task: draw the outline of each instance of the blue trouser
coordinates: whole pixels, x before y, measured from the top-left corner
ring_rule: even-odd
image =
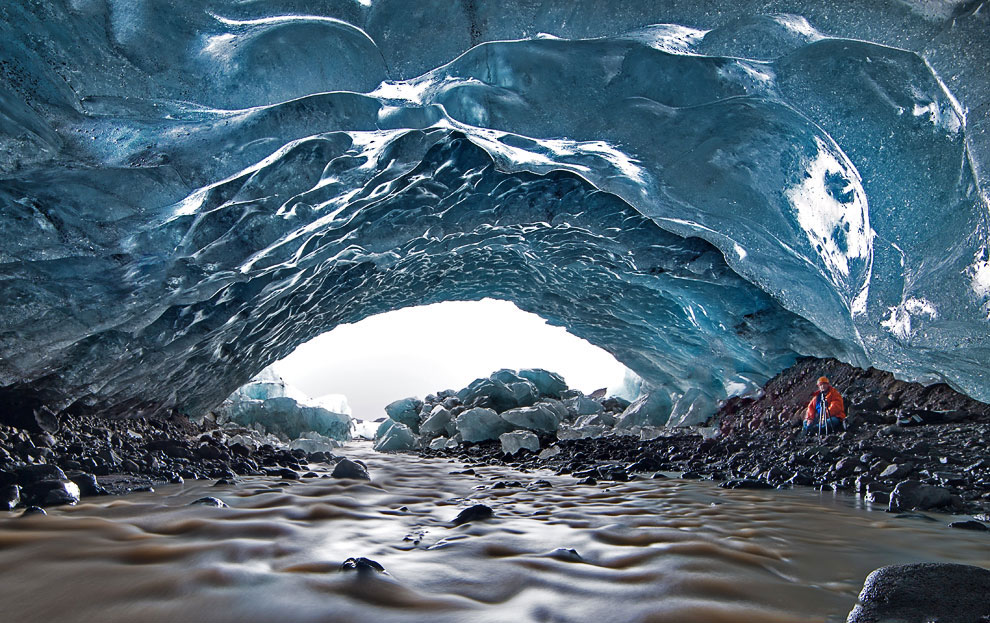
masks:
[[[829,432],[839,432],[844,430],[844,424],[842,419],[835,417],[828,417],[821,430],[822,433]],[[805,421],[804,428],[804,432],[810,434],[815,434],[819,432],[819,419],[814,421]]]

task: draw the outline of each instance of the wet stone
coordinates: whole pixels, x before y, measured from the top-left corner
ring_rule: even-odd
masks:
[[[38,515],[47,515],[47,512],[41,507],[32,505],[27,507],[22,513],[19,517],[24,517]]]
[[[980,521],[972,520],[965,520],[963,521],[955,521],[948,524],[949,528],[954,528],[975,531],[985,532],[990,531],[990,527]]]
[[[24,498],[28,503],[41,506],[74,505],[80,501],[80,491],[78,485],[68,480],[46,480],[24,487]]]
[[[21,502],[20,489],[19,485],[5,485],[7,486],[0,487],[0,511],[11,511]]]
[[[848,615],[847,623],[917,622],[960,623],[977,623],[990,619],[990,603],[986,600],[990,591],[990,571],[976,566],[942,563],[919,563],[882,567],[869,575],[859,596],[859,602]]]
[[[339,461],[332,472],[332,477],[337,478],[365,480],[370,480],[370,476],[366,468],[363,464],[344,458]]]
[[[493,509],[483,504],[477,504],[461,511],[452,521],[453,526],[457,526],[474,521],[490,519],[494,516]]]
[[[81,496],[85,496],[108,495],[109,493],[105,488],[100,485],[94,475],[84,472],[68,473],[68,478],[78,486]]]
[[[376,573],[386,573],[384,567],[379,563],[373,560],[363,557],[354,557],[346,559],[341,565],[340,572],[356,572],[360,575]]]
[[[209,496],[200,498],[190,503],[189,506],[199,505],[204,506],[220,508],[228,508],[227,504],[218,498]]]

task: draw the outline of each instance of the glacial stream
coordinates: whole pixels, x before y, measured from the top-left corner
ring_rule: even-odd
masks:
[[[513,622],[842,622],[852,607],[866,575],[878,566],[921,561],[957,562],[990,567],[987,535],[946,528],[949,517],[932,514],[939,522],[901,518],[867,508],[853,496],[804,489],[785,491],[722,490],[709,481],[661,479],[579,486],[574,478],[545,472],[522,473],[505,467],[473,466],[475,474],[451,474],[471,465],[372,452],[366,442],[349,443],[341,453],[367,462],[372,482],[312,478],[294,482],[247,476],[231,486],[198,481],[120,497],[86,498],[79,506],[49,509],[49,515],[19,518],[13,512],[0,518],[0,599],[3,620],[99,622],[252,621]],[[463,507],[484,502],[495,510],[494,519],[452,527],[450,521]],[[387,575],[338,572],[343,560],[363,555],[384,565]],[[188,506],[203,495],[220,497],[230,508]],[[517,481],[525,487],[489,488],[499,481]],[[551,484],[524,488],[538,479]]]

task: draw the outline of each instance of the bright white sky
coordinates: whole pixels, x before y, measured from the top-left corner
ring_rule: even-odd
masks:
[[[398,310],[339,327],[300,346],[290,355],[273,366],[286,382],[314,398],[329,394],[345,394],[355,418],[372,420],[384,416],[384,406],[392,401],[409,396],[423,397],[444,389],[458,389],[501,368],[513,369],[539,367],[562,374],[569,386],[588,393],[602,387],[620,385],[626,368],[605,351],[566,332],[563,328],[550,326],[540,317],[520,310],[509,302],[485,299],[479,302],[450,302]]]

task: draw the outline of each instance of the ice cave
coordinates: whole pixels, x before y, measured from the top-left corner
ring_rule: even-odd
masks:
[[[319,334],[387,311],[449,301],[505,300],[605,350],[641,378],[644,397],[698,415],[755,396],[796,397],[794,386],[773,386],[775,375],[814,356],[851,385],[867,378],[886,387],[882,396],[855,395],[856,404],[882,410],[909,396],[923,412],[897,412],[891,435],[925,421],[971,426],[936,441],[880,447],[863,436],[849,463],[833,451],[797,449],[789,456],[832,474],[777,473],[750,463],[760,450],[698,438],[625,466],[584,464],[597,450],[546,448],[544,419],[560,417],[533,403],[514,405],[533,430],[510,432],[506,453],[575,452],[559,473],[581,475],[581,488],[625,474],[718,451],[719,474],[735,483],[837,484],[871,496],[862,475],[900,477],[917,472],[921,454],[935,461],[914,487],[964,487],[969,498],[946,492],[936,507],[971,513],[990,498],[980,410],[949,409],[948,391],[990,402],[990,7],[986,0],[655,0],[140,0],[17,0],[0,3],[0,427],[0,486],[12,509],[29,498],[59,505],[102,490],[93,476],[153,469],[172,486],[213,477],[222,488],[243,474],[279,476],[292,486],[223,501],[204,489],[192,504],[219,513],[263,512],[282,513],[271,529],[250,522],[153,524],[139,518],[140,502],[106,511],[149,535],[236,535],[211,546],[239,548],[259,535],[300,538],[258,568],[237,565],[260,550],[212,551],[194,576],[198,586],[280,586],[284,600],[211,603],[212,620],[421,620],[506,620],[483,605],[513,603],[515,621],[613,620],[607,607],[544,575],[506,575],[418,602],[457,583],[440,573],[431,589],[401,584],[434,571],[419,543],[441,550],[452,542],[427,535],[441,516],[406,525],[410,556],[399,559],[374,546],[374,533],[347,523],[362,513],[301,492],[305,461],[332,458],[332,440],[320,438],[293,449],[220,443],[221,434],[190,432],[188,418],[215,417],[235,391],[250,401],[234,410],[252,423],[299,405],[272,379],[261,395],[242,388],[255,376]],[[686,556],[685,532],[704,526],[730,536],[705,542],[723,569],[750,565],[718,605],[705,602],[700,584],[651,612],[654,587],[630,588],[626,621],[771,621],[838,620],[876,559],[845,542],[831,544],[846,562],[794,571],[779,561],[801,559],[772,545],[802,539],[789,531],[751,548],[728,516],[746,517],[746,495],[695,488],[685,480],[648,487],[632,479],[627,500],[575,493],[598,532],[546,553],[533,548],[561,534],[549,529],[531,542],[512,536],[466,555],[439,553],[453,570],[466,560],[509,566],[521,555],[531,570],[594,563],[620,574],[626,559],[608,547],[662,543]],[[332,477],[351,484],[354,504],[379,504],[398,523],[425,492],[388,495],[365,482],[379,470],[398,488],[436,466],[370,455],[363,460],[338,459]],[[359,610],[375,591],[338,579],[285,580],[331,568],[384,577],[387,615]],[[613,521],[630,500],[678,510],[682,525],[661,512],[645,542],[614,526],[639,521],[636,509]],[[332,518],[352,546],[365,543],[385,564],[327,542],[302,524]],[[449,500],[467,501],[486,467],[469,466],[445,476]],[[780,603],[748,602],[732,592],[768,569],[763,587],[787,585]],[[443,525],[485,539],[493,511],[471,507]],[[57,462],[59,423],[100,450]],[[930,557],[987,566],[973,542],[960,538]],[[196,600],[142,612],[145,621],[197,620]],[[347,438],[347,415],[306,405],[322,432]],[[484,382],[528,388],[550,371],[500,371]],[[111,618],[85,598],[76,620],[127,620],[128,596]],[[502,473],[502,490],[564,495],[545,479],[524,486]],[[892,510],[909,509],[907,488],[874,492]],[[883,542],[894,562],[912,562],[906,537]],[[162,417],[162,434],[128,429],[127,420]],[[72,566],[31,561],[30,569],[59,580]],[[329,590],[344,614],[327,619],[316,604]],[[38,601],[37,621],[63,618],[54,604]],[[785,491],[811,522],[820,507]],[[435,421],[437,431],[475,438],[465,419],[463,430]],[[843,506],[840,520],[861,529],[867,522]],[[119,556],[147,562],[155,556],[143,550]],[[140,464],[120,450],[140,444]],[[660,447],[644,435],[640,449]]]
[[[716,401],[759,385],[802,354],[824,355],[917,380],[942,380],[976,398],[990,399],[990,270],[987,227],[988,109],[986,11],[979,2],[855,2],[832,8],[811,3],[618,3],[506,3],[373,1],[247,3],[199,0],[184,4],[78,1],[9,3],[2,8],[2,217],[0,384],[12,403],[66,410],[203,412],[297,345],[337,325],[400,307],[449,300],[506,299],[609,351],[659,390],[679,395],[695,387]]]

